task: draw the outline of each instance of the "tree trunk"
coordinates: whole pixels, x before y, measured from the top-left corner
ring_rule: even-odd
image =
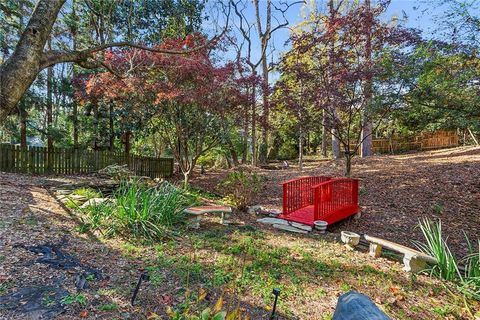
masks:
[[[109,150],[112,151],[114,150],[114,138],[115,140],[114,133],[114,128],[113,109],[113,103],[114,102],[110,101],[109,106],[109,131],[110,137],[109,146]]]
[[[13,53],[0,67],[0,119],[4,119],[9,115],[14,112],[18,102],[35,79],[42,68],[41,61],[43,54],[43,50],[50,35],[60,9],[67,0],[39,0],[25,29]]]
[[[333,125],[331,129],[332,149],[332,158],[337,160],[340,156],[340,144],[338,138],[338,131],[336,118],[337,116],[336,108],[335,97],[330,97],[330,103],[331,101],[330,110],[330,116],[332,117],[331,121]],[[329,62],[330,70],[334,70],[335,58],[334,60],[335,41],[335,37],[332,37],[332,41],[330,42],[329,55]],[[333,0],[330,0],[329,2],[330,24],[333,24],[335,19],[336,14],[334,6]],[[330,82],[333,76],[334,75],[330,74]]]
[[[332,158],[334,159],[338,159],[340,156],[340,143],[337,137],[338,132],[336,129],[332,129],[331,140],[332,138]]]
[[[365,51],[365,58],[367,65],[367,77],[364,88],[365,102],[364,101],[365,108],[363,114],[362,124],[361,147],[361,157],[366,157],[372,155],[373,144],[372,139],[372,134],[373,126],[369,114],[372,97],[372,76],[370,72],[371,60],[371,40],[372,14],[370,10],[370,0],[365,0],[365,6],[368,11],[368,16],[366,22],[368,30],[367,31]]]
[[[299,131],[299,138],[298,142],[299,152],[299,156],[298,160],[299,170],[302,171],[303,169],[303,147],[304,149],[303,142],[304,136],[302,127],[300,124]]]
[[[53,118],[53,67],[49,67],[47,70],[47,103],[46,107],[47,119],[47,146],[48,150],[52,150],[53,148],[52,124]],[[51,40],[49,40],[49,46],[51,49]]]
[[[238,157],[236,150],[233,147],[232,149],[231,147],[230,152],[232,158],[233,166],[239,166],[240,163]]]
[[[244,118],[243,138],[242,147],[242,164],[246,164],[248,157],[248,133],[249,125],[248,127],[249,121],[249,114],[247,106],[245,109]]]
[[[268,161],[268,135],[269,113],[269,104],[268,97],[269,99],[268,88],[269,87],[268,80],[268,64],[266,55],[266,51],[262,57],[263,82],[262,96],[263,98],[263,108],[262,127],[261,125],[262,131],[262,139],[259,150],[259,162],[262,164],[266,164]]]
[[[254,85],[252,92],[253,97],[252,102],[252,126],[251,130],[252,148],[252,165],[255,166],[257,165],[257,160],[256,139],[256,99],[255,94],[256,96],[256,89]]]
[[[346,152],[345,155],[346,160],[345,171],[345,175],[346,177],[350,177],[351,175],[351,162],[353,155],[349,153],[351,152]]]
[[[93,146],[93,150],[98,150],[98,140],[99,120],[99,116],[98,103],[95,101],[93,101],[93,113],[94,111],[93,118],[93,131],[94,135]]]
[[[184,178],[184,186],[183,184],[184,189],[187,189],[189,184],[189,178],[191,171],[192,170],[187,170],[189,171],[183,172]]]
[[[78,107],[76,102],[74,102],[73,105],[72,119],[73,123],[73,145],[74,149],[78,149]]]
[[[326,158],[327,156],[327,139],[328,135],[327,130],[327,114],[325,110],[323,110],[322,119],[322,127],[321,146],[321,153],[322,157]]]
[[[130,131],[126,131],[124,135],[124,143],[125,141],[124,148],[125,148],[124,151],[127,156],[129,156],[131,147],[130,144],[130,139],[131,133]]]
[[[262,26],[259,2],[259,0],[254,0],[256,23],[256,27],[260,41],[261,57],[260,57],[262,68],[262,95],[263,101],[262,105],[263,107],[261,143],[259,150],[259,162],[265,165],[268,161],[268,132],[269,110],[269,103],[268,99],[269,95],[269,73],[267,51],[268,44],[271,36],[271,23],[272,15],[271,11],[272,4],[272,0],[266,0],[265,25]]]
[[[73,105],[72,119],[73,125],[73,146],[75,151],[75,153],[78,148],[78,106],[76,102],[74,100]],[[77,25],[78,24],[74,23],[71,28],[73,51],[77,50]],[[72,21],[77,21],[76,8],[76,0],[72,0],[72,11],[71,15],[72,17]],[[75,78],[77,73],[74,65],[72,69],[73,78]]]
[[[21,108],[19,112],[20,120],[20,145],[22,149],[26,149],[27,147],[27,117],[28,115],[25,109],[23,108]]]

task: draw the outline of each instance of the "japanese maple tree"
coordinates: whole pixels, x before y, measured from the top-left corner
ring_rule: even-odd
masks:
[[[85,93],[91,99],[109,99],[117,102],[117,105],[127,105],[129,115],[141,113],[151,129],[157,131],[168,146],[184,175],[186,184],[200,156],[220,142],[221,120],[225,115],[226,109],[245,102],[246,98],[238,85],[242,80],[235,71],[236,65],[232,63],[217,67],[213,62],[212,53],[214,48],[206,46],[201,50],[196,50],[184,55],[171,55],[136,49],[113,51],[105,55],[105,64],[110,71],[90,76],[85,83]],[[158,48],[164,50],[186,50],[203,46],[207,40],[201,34],[193,34],[181,39],[170,39],[163,42]]]

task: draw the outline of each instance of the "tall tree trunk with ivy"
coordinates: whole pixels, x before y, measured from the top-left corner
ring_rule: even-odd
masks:
[[[329,113],[330,120],[331,126],[332,158],[337,160],[340,156],[340,142],[338,138],[339,133],[336,127],[336,120],[337,114],[336,110],[335,97],[330,97],[331,103]],[[333,70],[333,64],[335,63],[334,59],[335,43],[335,37],[333,36],[330,42],[330,49],[329,58],[330,70]],[[330,0],[329,3],[329,23],[333,24],[336,17],[336,12],[334,8],[334,1]],[[330,80],[332,77],[330,75]]]

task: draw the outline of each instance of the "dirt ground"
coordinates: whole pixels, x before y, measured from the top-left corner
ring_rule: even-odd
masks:
[[[361,179],[360,196],[360,204],[363,209],[361,219],[344,221],[333,226],[332,231],[348,230],[385,238],[411,247],[414,241],[422,240],[421,231],[417,227],[419,219],[426,217],[436,220],[441,219],[444,232],[453,251],[459,255],[466,254],[467,248],[464,233],[473,240],[478,239],[480,232],[480,148],[462,147],[457,148],[399,155],[384,155],[371,157],[367,159],[354,158],[352,176]],[[254,203],[265,207],[281,209],[282,197],[282,182],[296,177],[312,175],[342,176],[344,168],[343,161],[306,162],[304,171],[300,173],[293,162],[288,170],[275,170],[257,169],[256,172],[267,179],[262,191],[257,196]],[[219,170],[202,175],[197,175],[192,184],[213,192],[222,193],[216,187],[217,183],[226,176],[226,170]]]

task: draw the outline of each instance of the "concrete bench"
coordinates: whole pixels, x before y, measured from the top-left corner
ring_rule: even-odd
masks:
[[[201,216],[207,214],[212,213],[221,215],[221,224],[226,225],[230,223],[229,219],[233,208],[226,206],[200,206],[198,207],[191,207],[184,210],[184,211],[189,217],[190,228],[197,229],[201,226],[200,225]]]
[[[437,262],[435,258],[421,252],[393,242],[383,239],[371,236],[365,235],[365,239],[369,242],[369,255],[376,258],[381,256],[382,247],[404,254],[403,261],[404,265],[403,270],[409,272],[418,272],[424,270],[427,262],[434,264]]]

